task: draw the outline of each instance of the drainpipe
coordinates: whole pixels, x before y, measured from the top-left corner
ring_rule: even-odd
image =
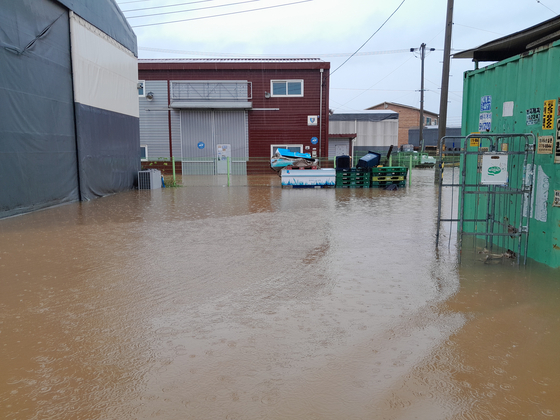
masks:
[[[172,140],[172,129],[171,118],[170,97],[170,81],[168,78],[167,82],[167,86],[168,106],[168,126],[169,146],[170,158],[173,157]]]
[[[321,81],[320,79],[320,104],[319,125],[319,162],[322,156],[322,110],[323,106],[322,102],[323,92],[323,73],[324,69],[322,67],[320,70]]]

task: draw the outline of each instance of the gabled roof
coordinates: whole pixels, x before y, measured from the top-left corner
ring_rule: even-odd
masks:
[[[329,121],[365,121],[378,122],[388,120],[398,120],[398,113],[390,110],[375,110],[371,111],[364,111],[349,113],[334,113],[329,116]]]
[[[474,61],[500,61],[529,51],[554,41],[560,39],[560,15],[539,24],[526,29],[484,44],[476,48],[463,51],[453,55],[453,58],[470,58]]]
[[[375,110],[373,109],[379,106],[384,106],[386,110],[387,109],[386,105],[392,106],[396,106],[413,110],[420,112],[420,109],[415,107],[398,103],[390,102],[382,102],[382,103],[375,105],[371,107],[367,108],[367,110]],[[438,114],[424,109],[423,112],[429,114],[436,116],[438,116]]]

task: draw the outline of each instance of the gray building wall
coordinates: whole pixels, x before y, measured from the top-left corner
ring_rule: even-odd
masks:
[[[429,126],[424,128],[423,134],[425,146],[438,146],[438,126]],[[409,135],[408,144],[411,144],[415,147],[419,147],[419,128],[413,128],[409,130]],[[454,136],[461,137],[461,127],[447,127],[446,132],[446,136]],[[450,144],[446,144],[448,148],[452,146]]]
[[[149,80],[145,81],[144,88],[145,93],[153,92],[153,98],[151,101],[144,97],[139,97],[140,117],[140,144],[148,146],[148,160],[156,160],[159,158],[170,158],[169,141],[169,117],[167,81],[155,81]],[[176,110],[170,110],[171,125],[172,147],[173,156],[178,159],[182,158],[181,139],[180,116],[180,111]]]

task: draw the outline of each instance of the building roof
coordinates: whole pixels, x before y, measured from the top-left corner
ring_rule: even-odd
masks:
[[[387,110],[375,110],[373,111],[363,111],[351,113],[335,113],[329,116],[329,121],[368,121],[377,122],[387,120],[398,120],[398,113],[393,111]]]
[[[273,63],[282,62],[325,62],[318,58],[169,58],[167,59],[138,59],[139,63],[167,63],[171,62],[178,63],[190,63],[209,62],[213,63],[220,62],[240,62],[245,63],[252,62],[275,62]]]
[[[87,0],[55,0],[74,12],[82,18],[108,35],[132,52],[137,57],[138,53],[136,36],[123,13],[115,0],[97,0],[93,1]]]
[[[336,134],[333,134],[329,133],[328,136],[330,138],[339,138],[348,139],[352,139],[357,137],[357,133]]]
[[[560,15],[539,24],[526,29],[487,43],[475,48],[463,51],[453,55],[453,58],[470,58],[474,61],[500,61],[526,52],[560,39]]]
[[[420,109],[415,107],[398,103],[390,102],[382,102],[382,103],[375,105],[371,107],[367,108],[367,110],[372,110],[377,107],[382,106],[384,106],[386,110],[387,109],[387,105],[392,106],[396,106],[418,111],[419,113]],[[439,114],[424,109],[423,112],[437,117],[438,115]]]
[[[273,69],[303,69],[307,70],[322,69],[330,69],[330,63],[316,58],[298,58],[294,59],[282,58],[272,58],[266,59],[258,58],[204,58],[198,59],[194,58],[180,59],[176,58],[174,59],[142,59],[138,60],[138,64],[139,70],[201,70],[234,69],[250,70]]]

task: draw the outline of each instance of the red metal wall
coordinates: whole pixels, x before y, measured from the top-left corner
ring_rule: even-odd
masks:
[[[260,62],[209,62],[205,61],[197,62],[155,61],[139,62],[139,80],[246,80],[252,83],[252,99],[253,109],[248,113],[249,137],[249,156],[254,163],[248,167],[249,172],[254,172],[256,158],[270,159],[270,145],[289,143],[310,146],[309,152],[316,147],[318,156],[326,158],[328,153],[329,79],[330,63],[318,61]],[[304,81],[304,97],[265,97],[265,92],[271,92],[270,80],[300,79]],[[317,126],[307,126],[307,116],[322,115],[322,119]],[[320,144],[312,145],[311,140],[313,136],[321,139]],[[322,104],[320,104],[321,88],[321,73],[319,69],[323,69],[322,78]],[[264,108],[271,108],[280,110],[258,110]]]

